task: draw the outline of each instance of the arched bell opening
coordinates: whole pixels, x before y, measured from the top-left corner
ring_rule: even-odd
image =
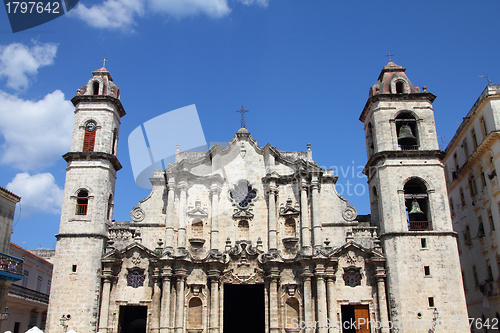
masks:
[[[419,145],[418,141],[418,133],[417,122],[413,114],[409,112],[402,112],[395,118],[396,126],[397,138],[399,147],[403,150],[417,150]]]
[[[421,180],[416,178],[407,182],[404,187],[404,195],[406,212],[408,224],[408,228],[410,231],[425,230],[432,230],[432,225],[429,207],[429,203],[426,184]]]

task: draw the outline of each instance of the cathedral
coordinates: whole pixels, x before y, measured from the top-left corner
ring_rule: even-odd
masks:
[[[455,233],[452,228],[442,160],[445,154],[439,150],[433,112],[433,94],[412,84],[401,67],[390,61],[382,70],[359,117],[364,126],[368,160],[363,172],[368,176],[371,215],[361,215],[336,190],[337,177],[332,170],[320,168],[313,160],[310,145],[303,151],[281,151],[269,144],[261,147],[243,125],[225,147],[216,145],[203,152],[176,152],[175,161],[162,170],[154,170],[151,193],[130,210],[131,221],[116,222],[112,219],[116,175],[122,167],[116,156],[120,123],[125,111],[120,101],[120,90],[105,67],[98,69],[72,100],[75,110],[71,150],[63,156],[67,165],[61,220],[57,241],[47,326],[48,333],[63,332],[71,328],[79,333],[187,333],[392,332],[469,332],[469,328]]]

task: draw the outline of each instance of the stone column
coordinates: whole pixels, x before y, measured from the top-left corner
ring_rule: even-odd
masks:
[[[279,271],[277,267],[273,267],[269,272],[268,278],[269,280],[269,321],[270,333],[280,333],[279,323],[279,319],[278,296],[278,291]]]
[[[318,329],[317,332],[320,333],[327,333],[327,297],[325,279],[324,281],[325,275],[325,270],[323,264],[318,264],[315,270],[316,284],[316,288],[317,294],[316,301]]]
[[[309,213],[308,196],[308,187],[306,179],[302,179],[300,185],[300,197],[301,219],[301,228],[302,248],[311,248],[311,233]]]
[[[108,325],[109,307],[111,287],[112,280],[111,276],[105,276],[103,282],[102,292],[101,297],[101,305],[99,321],[99,332],[104,333],[108,333]]]
[[[209,327],[209,333],[219,333],[220,329],[219,319],[220,315],[219,310],[220,306],[219,301],[219,284],[220,274],[219,270],[215,269],[211,269],[209,272],[210,286],[210,304]]]
[[[175,181],[172,175],[168,175],[168,188],[167,207],[166,214],[167,212],[166,224],[165,248],[169,249],[173,249],[174,245],[174,218],[175,210],[174,206],[175,196]]]
[[[277,228],[276,205],[276,197],[278,190],[275,185],[275,181],[271,180],[267,190],[268,190],[268,198],[269,202],[268,207],[268,233],[269,251],[277,250]]]
[[[171,270],[169,267],[164,269],[162,276],[163,281],[162,288],[161,304],[160,319],[160,333],[171,333],[170,326],[170,309],[171,303],[170,305],[171,289]]]
[[[333,269],[327,268],[325,277],[327,282],[327,293],[328,315],[328,333],[332,333],[336,332],[335,326],[336,324],[336,309],[335,286],[335,273]]]
[[[211,187],[212,200],[211,205],[211,240],[210,249],[214,250],[218,250],[219,244],[218,210],[219,196],[221,189],[217,184],[213,184]]]
[[[184,333],[184,312],[185,290],[185,283],[187,270],[183,269],[179,269],[175,271],[177,280],[176,285],[176,297],[177,297],[176,301],[175,322],[175,333]]]
[[[154,285],[152,303],[152,307],[151,332],[154,333],[158,333],[160,332],[161,300],[161,285],[162,279],[157,272],[154,276],[153,274]]]
[[[377,266],[375,276],[377,280],[378,309],[379,313],[379,319],[381,326],[380,333],[390,333],[389,326],[389,319],[388,315],[385,284],[385,279],[386,277],[385,270],[383,267]]]
[[[318,175],[313,175],[311,182],[312,210],[313,231],[314,247],[318,247],[322,246],[322,240],[321,229],[322,231],[321,222],[320,206],[319,187],[320,187],[319,182]]]
[[[179,210],[178,214],[179,218],[178,237],[178,248],[186,248],[186,210],[187,192],[188,186],[187,182],[183,180],[183,181],[179,182],[180,195]]]
[[[314,322],[314,316],[312,302],[312,294],[311,277],[313,276],[309,268],[310,267],[305,267],[303,272],[301,276],[303,281],[303,305],[304,315],[303,317],[305,322],[310,323]],[[312,327],[307,327],[304,329],[304,333],[312,333],[316,330]]]

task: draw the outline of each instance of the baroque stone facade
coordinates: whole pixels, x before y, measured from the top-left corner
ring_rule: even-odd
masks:
[[[177,152],[175,161],[164,170],[154,171],[151,194],[132,208],[130,222],[114,222],[112,218],[115,175],[121,167],[116,157],[117,134],[121,118],[125,113],[119,99],[119,91],[105,67],[93,72],[94,76],[72,100],[76,107],[72,150],[64,156],[68,164],[60,231],[58,237],[48,320],[48,332],[59,332],[61,316],[72,316],[66,323],[77,332],[225,332],[389,332],[392,325],[421,325],[413,329],[392,327],[392,331],[451,331],[436,324],[438,319],[462,319],[464,324],[453,331],[469,331],[456,245],[456,235],[452,230],[448,207],[441,154],[438,150],[432,108],[433,95],[412,85],[401,67],[390,62],[383,70],[360,117],[365,125],[369,159],[365,171],[369,178],[372,216],[358,216],[356,209],[337,193],[335,186],[338,177],[331,170],[320,168],[313,160],[310,146],[304,151],[283,152],[270,145],[260,146],[246,128],[239,129],[226,147],[215,145],[207,152]],[[399,142],[400,133],[409,129],[414,139]],[[421,207],[416,218],[415,210],[419,203]]]
[[[499,248],[500,230],[500,190],[498,182],[498,174],[496,170],[500,170],[500,118],[500,85],[489,84],[483,91],[466,116],[447,148],[444,160],[449,196],[449,202],[454,229],[459,235],[458,241],[461,265],[469,316],[475,319],[472,327],[479,329],[486,325],[496,329],[500,320],[500,252]]]

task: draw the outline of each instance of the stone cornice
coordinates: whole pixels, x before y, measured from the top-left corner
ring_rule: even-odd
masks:
[[[417,237],[426,236],[451,236],[457,238],[458,236],[457,232],[451,231],[442,231],[433,230],[429,231],[411,231],[391,232],[387,232],[380,235],[379,238],[382,240],[388,238],[404,236],[419,236]]]
[[[122,167],[116,156],[108,153],[100,152],[68,152],[62,156],[65,160],[67,162],[80,160],[81,161],[100,160],[104,159],[109,161],[112,164],[116,171],[120,170]]]
[[[421,93],[399,94],[380,94],[369,97],[361,114],[359,118],[360,121],[365,122],[366,117],[373,103],[380,101],[407,101],[424,100],[428,100],[431,104],[435,100],[436,96],[434,94],[427,92]]]
[[[383,151],[375,154],[371,156],[364,168],[363,172],[366,176],[367,172],[367,168],[373,166],[377,162],[382,159],[410,158],[424,158],[433,157],[437,158],[441,161],[445,158],[445,153],[440,150],[396,150],[394,151]]]
[[[109,102],[113,104],[115,106],[118,113],[120,117],[123,117],[126,113],[119,99],[106,95],[75,95],[71,100],[71,101],[75,107],[80,103],[83,102],[87,103],[98,102]]]
[[[103,234],[97,233],[60,233],[55,235],[56,239],[59,240],[62,238],[100,238],[106,240],[108,240],[108,236]]]

